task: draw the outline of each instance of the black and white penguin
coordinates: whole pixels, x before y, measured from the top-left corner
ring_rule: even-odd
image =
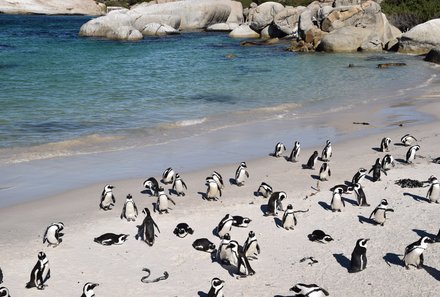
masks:
[[[287,194],[282,191],[278,191],[280,192],[273,192],[268,201],[267,210],[266,214],[265,212],[265,216],[266,216],[270,215],[275,216],[278,214],[278,210],[283,210],[282,201],[287,198]]]
[[[330,140],[327,140],[324,148],[321,155],[321,160],[325,162],[328,162],[332,156],[332,148]]]
[[[353,190],[353,186],[349,186],[345,184],[340,184],[336,185],[329,189],[333,193],[336,188],[340,188],[342,189],[342,193],[346,194],[350,194]]]
[[[162,183],[166,184],[170,184],[174,181],[175,175],[175,171],[170,167],[163,172],[162,177]]]
[[[5,287],[0,287],[0,296],[3,297],[11,297],[11,296],[8,289]]]
[[[262,182],[257,191],[257,194],[262,196],[266,198],[268,198],[273,192],[273,190],[271,186],[264,182]]]
[[[431,176],[428,180],[429,184],[430,183],[428,191],[426,197],[430,202],[440,203],[440,187],[438,179],[434,176]]]
[[[319,179],[322,181],[327,181],[330,176],[331,176],[331,172],[329,164],[327,162],[323,162],[325,163],[322,163],[319,173]]]
[[[278,158],[279,156],[280,158],[286,149],[285,145],[283,143],[279,142],[278,142],[275,147],[274,153],[273,155]]]
[[[59,245],[62,241],[62,237],[64,234],[60,232],[64,229],[64,225],[61,221],[57,223],[53,223],[49,226],[47,228],[43,237],[43,243],[47,243],[49,248],[49,246],[55,247]]]
[[[142,223],[142,224],[137,226],[138,230],[137,234],[135,237],[136,240],[141,240],[145,242],[150,246],[154,245],[155,239],[155,234],[154,230],[155,226],[156,228],[160,234],[160,232],[159,228],[151,216],[150,212],[148,208],[145,208],[142,212],[146,215]]]
[[[107,184],[104,188],[104,189],[101,195],[100,208],[106,211],[112,209],[112,206],[114,206],[115,200],[112,190],[114,187],[114,186]]]
[[[177,204],[167,195],[162,187],[160,187],[158,191],[158,200],[157,198],[156,208],[159,213],[160,214],[164,213],[162,212],[168,213],[169,208],[169,204],[168,201],[170,201],[175,205]]]
[[[236,227],[240,227],[244,228],[248,227],[249,224],[252,220],[249,218],[241,216],[233,216],[233,221],[232,225]]]
[[[303,168],[308,169],[314,169],[316,162],[318,158],[318,151],[314,151],[314,152],[309,158],[307,164],[303,165]]]
[[[3,283],[3,273],[0,267],[0,284]]]
[[[282,221],[282,225],[284,229],[289,230],[293,230],[297,223],[297,220],[294,213],[293,206],[290,204],[288,204],[286,209],[283,215]]]
[[[373,173],[372,182],[380,181],[381,173],[382,172],[386,175],[387,175],[386,171],[382,168],[382,166],[380,158],[377,158],[375,163],[369,171],[368,173],[374,172]]]
[[[334,189],[331,202],[331,209],[334,213],[336,211],[341,212],[344,207],[345,207],[345,203],[341,196],[343,192],[343,189],[339,187],[338,187]]]
[[[98,243],[105,246],[116,245],[120,245],[124,243],[127,239],[129,235],[127,234],[119,234],[109,233],[105,233],[98,237],[94,238],[94,242]]]
[[[250,231],[246,240],[243,246],[243,251],[246,257],[250,260],[256,260],[261,251],[255,233],[256,232]]]
[[[395,167],[395,164],[394,159],[390,154],[386,154],[383,158],[381,163],[382,165],[382,169],[386,171],[391,169],[391,167]]]
[[[38,256],[38,260],[31,272],[30,277],[30,281],[26,284],[26,288],[31,288],[35,287],[40,290],[42,290],[48,285],[45,285],[46,281],[50,278],[50,270],[48,258],[44,252],[39,252]]]
[[[381,152],[389,152],[389,147],[392,141],[391,138],[387,137],[384,137],[381,142],[380,147]]]
[[[367,169],[363,168],[360,168],[355,174],[352,179],[352,185],[355,185],[356,183],[360,183],[365,177],[367,173]]]
[[[253,275],[256,273],[255,272],[250,265],[249,261],[240,247],[237,241],[233,240],[231,240],[227,248],[227,249],[231,249],[234,260],[231,262],[236,262],[237,272],[238,275],[245,276]]]
[[[94,288],[100,285],[96,283],[94,283],[89,282],[85,284],[83,288],[83,295],[82,293],[81,297],[95,297]]]
[[[374,215],[374,221],[382,226],[384,226],[384,224],[386,220],[386,213],[389,212],[395,212],[393,211],[395,210],[388,208],[388,203],[386,199],[382,199],[380,204],[374,209],[369,218],[371,219]]]
[[[245,162],[241,162],[239,166],[236,171],[235,176],[235,181],[236,185],[241,186],[243,186],[244,185],[245,177],[249,178],[249,174],[247,170],[247,166]]]
[[[435,239],[435,242],[440,242],[440,228],[439,231]]]
[[[234,221],[233,217],[229,214],[227,214],[219,223],[217,227],[217,233],[220,238],[224,238],[222,237],[227,233],[229,233],[231,229],[234,222]]]
[[[207,297],[224,297],[223,289],[224,285],[224,281],[216,277],[211,280],[211,287],[207,295]]]
[[[144,188],[148,190],[150,192],[151,196],[157,196],[158,188],[159,190],[159,184],[155,177],[149,177],[151,178],[146,179],[143,183]]]
[[[138,215],[138,210],[136,205],[131,194],[128,194],[126,198],[126,202],[124,204],[121,214],[120,218],[122,219],[124,218],[128,221],[135,221]]]
[[[292,150],[290,155],[287,160],[293,162],[297,162],[300,152],[300,143],[299,141],[295,141],[294,146]]]
[[[179,196],[185,196],[184,190],[187,190],[187,187],[185,183],[182,179],[178,173],[176,173],[174,182],[172,188],[177,194]]]
[[[223,189],[224,188],[224,184],[222,175],[216,171],[213,171],[212,175],[212,179],[214,179],[214,180],[218,185],[220,189]]]
[[[216,245],[206,238],[199,238],[194,241],[192,245],[194,249],[212,254],[212,253],[216,252]]]
[[[314,241],[322,243],[327,243],[334,240],[333,239],[330,235],[326,234],[324,231],[317,229],[319,230],[314,230],[310,235],[309,233],[308,237],[310,241]]]
[[[362,186],[360,183],[356,183],[353,187],[357,202],[358,202],[358,206],[365,206],[367,207],[371,205],[367,203],[367,201],[366,196]]]
[[[406,135],[402,136],[401,140],[402,144],[406,145],[404,146],[409,146],[415,143],[416,141],[417,143],[417,139],[413,136],[412,136],[409,134],[404,134]]]
[[[219,245],[217,254],[217,258],[220,263],[224,265],[231,265],[231,253],[230,249],[226,249],[229,244],[231,240],[231,237],[229,233],[226,233],[223,237]]]
[[[427,248],[429,243],[433,243],[435,242],[428,237],[426,235],[415,242],[412,243],[405,248],[404,257],[405,268],[410,270],[410,265],[412,265],[419,269],[423,267],[424,260],[423,253],[426,249]]]
[[[367,248],[366,248],[368,240],[370,239],[358,239],[356,243],[356,245],[351,255],[351,263],[348,272],[351,273],[359,272],[365,269],[367,265],[367,258],[366,254]]]
[[[222,195],[221,188],[214,178],[210,177],[208,177],[207,176],[205,185],[207,186],[206,199],[209,200],[218,200]]]
[[[173,232],[175,235],[181,238],[183,238],[190,234],[192,235],[194,232],[194,230],[186,223],[179,223],[175,228]]]
[[[406,154],[406,163],[412,163],[413,161],[416,157],[416,151],[417,153],[420,149],[420,146],[418,145],[414,145],[409,148]]]
[[[289,289],[297,294],[294,296],[319,297],[329,296],[329,293],[324,289],[315,284],[308,284],[298,283],[298,284]]]

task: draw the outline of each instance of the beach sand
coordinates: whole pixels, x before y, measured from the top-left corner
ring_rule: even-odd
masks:
[[[142,222],[144,215],[140,212],[136,222],[128,222],[119,218],[126,195],[131,192],[139,210],[147,207],[151,210],[156,198],[142,193],[145,176],[128,180],[108,180],[115,188],[116,204],[111,212],[99,210],[100,195],[105,184],[97,184],[77,189],[51,197],[0,209],[0,265],[4,275],[4,284],[14,296],[80,296],[85,282],[93,282],[101,284],[95,290],[96,296],[207,296],[211,279],[217,277],[225,281],[224,292],[226,296],[291,296],[290,288],[297,283],[314,283],[324,288],[333,296],[437,296],[440,278],[440,244],[431,244],[424,253],[425,269],[405,269],[401,260],[406,246],[419,239],[421,235],[435,236],[440,228],[440,204],[428,203],[425,199],[427,188],[400,188],[394,181],[405,178],[426,180],[432,175],[440,176],[440,165],[432,163],[432,158],[440,157],[439,120],[436,116],[440,110],[437,95],[433,93],[412,102],[413,107],[434,117],[431,123],[405,123],[400,127],[390,118],[383,116],[380,121],[372,120],[371,114],[366,108],[363,116],[343,113],[324,120],[341,134],[355,136],[359,133],[364,136],[336,142],[332,141],[333,155],[329,164],[332,174],[329,181],[319,182],[320,191],[316,191],[318,172],[322,162],[318,161],[314,170],[302,169],[303,165],[316,148],[320,154],[325,142],[315,148],[303,148],[297,163],[288,162],[283,158],[269,156],[275,144],[268,144],[267,155],[246,160],[250,176],[242,187],[228,183],[240,162],[190,172],[178,171],[188,186],[187,196],[181,197],[171,196],[176,203],[168,214],[151,213],[160,230],[153,246],[135,240],[136,226]],[[226,214],[246,216],[253,219],[248,228],[233,228],[230,233],[232,238],[243,245],[250,230],[255,231],[261,250],[258,260],[250,261],[256,275],[238,279],[218,263],[212,261],[210,254],[194,250],[192,244],[195,239],[206,237],[217,245],[221,242],[215,234],[215,228]],[[354,194],[343,194],[347,207],[340,213],[329,210],[332,194],[328,188],[349,181],[360,167],[370,169],[376,159],[386,154],[377,150],[382,138],[387,136],[393,140],[390,151],[397,163],[380,181],[373,182],[369,179],[362,181],[370,207],[357,207]],[[253,195],[262,181],[271,185],[275,191],[285,191],[288,197],[282,205],[292,204],[295,210],[310,210],[305,213],[296,213],[298,223],[294,230],[288,231],[275,224],[282,218],[282,211],[275,217],[262,215],[268,199]],[[44,251],[49,259],[51,275],[44,290],[24,289],[39,252]],[[347,273],[352,251],[358,238],[369,238],[367,250],[368,264],[366,269],[358,273]],[[220,201],[205,201],[201,194],[206,192],[205,179],[215,170],[222,174],[226,184]],[[63,242],[56,248],[48,247],[42,243],[43,234],[49,224],[60,221],[65,225]],[[383,227],[372,224],[367,218],[384,197],[393,211]],[[403,163],[408,147],[400,145],[400,138],[408,132],[416,137],[421,148],[413,164]],[[101,246],[92,239],[106,232],[130,234],[128,241],[118,246]],[[326,245],[309,241],[306,236],[316,229],[323,230],[335,239]],[[167,280],[149,284],[141,283],[142,268],[150,268],[152,279],[163,275],[164,270],[170,274]],[[179,222],[187,222],[194,230],[194,234],[180,239],[172,233]],[[312,265],[300,259],[311,256],[319,262]],[[288,155],[296,138],[292,139],[284,155]],[[372,125],[353,125],[356,120],[360,122],[372,122]],[[380,133],[375,133],[375,126],[382,129]],[[174,164],[162,164],[164,169]]]

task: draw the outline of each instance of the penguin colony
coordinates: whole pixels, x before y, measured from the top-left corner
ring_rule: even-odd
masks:
[[[236,278],[252,277],[256,272],[251,265],[251,261],[258,261],[259,257],[264,257],[264,248],[261,250],[255,230],[249,230],[247,238],[242,245],[230,235],[234,233],[233,228],[251,228],[253,219],[239,215],[228,214],[221,218],[215,228],[218,245],[205,237],[195,239],[192,245],[195,250],[211,253],[212,261],[224,267]],[[371,209],[364,190],[367,178],[372,182],[380,182],[382,173],[386,175],[395,165],[394,159],[389,153],[382,158],[377,158],[370,171],[360,168],[350,180],[331,188],[329,211],[342,212],[346,206],[347,195],[352,195],[356,202],[355,206]],[[160,231],[156,221],[162,214],[167,215],[172,206],[178,207],[154,176],[143,181],[143,192],[158,199],[152,210],[155,215],[147,207],[142,210],[144,216],[142,222],[138,225],[134,238],[144,242],[152,248]],[[280,189],[274,190],[266,181],[262,181],[254,196],[258,199],[265,199],[263,216],[274,216],[282,220],[276,227],[294,232],[296,225],[300,223],[294,213],[309,211],[295,211],[291,202],[284,208],[282,202],[288,198],[288,194]],[[417,240],[402,249],[401,266],[409,270],[413,267],[419,269],[424,267],[424,252],[429,249],[429,245],[440,241],[440,229],[436,237],[422,236]],[[354,243],[348,243],[343,247],[347,255],[353,247],[347,268],[347,273],[357,273],[367,269],[367,255],[369,238],[363,238],[359,233],[359,239]],[[43,252],[39,252],[37,256],[38,260],[31,271],[29,281],[24,285],[28,289],[43,290],[47,288],[51,275],[48,256]],[[323,161],[317,179],[322,182],[328,181],[331,177],[329,166],[333,152],[331,143],[328,139],[319,159],[318,151],[314,151],[302,168],[314,170],[318,160]],[[181,196],[179,203],[184,203],[185,192],[189,189],[182,178],[170,167],[165,170],[160,183],[173,186],[169,191],[170,195]],[[204,180],[208,188],[202,198],[210,203],[222,199],[222,191],[225,187],[222,175],[215,171]],[[62,248],[64,224],[59,222],[50,224],[46,229],[43,238],[43,244],[58,249]],[[332,293],[316,284],[298,283],[289,289],[297,296],[328,296]],[[383,198],[378,206],[373,209],[369,218],[372,224],[384,227],[388,212],[394,212],[387,199]],[[233,296],[238,295],[227,291],[227,281],[212,275],[206,296]],[[113,192],[114,186],[107,183],[102,191],[98,207],[103,211],[111,213],[117,199]],[[122,245],[129,239],[129,234],[106,233],[94,238],[94,242],[105,246]],[[132,195],[128,193],[119,218],[133,223],[138,217],[138,209]],[[421,147],[416,144],[417,139],[407,133],[401,139],[403,146],[409,146],[404,163],[413,164]],[[428,189],[425,200],[430,203],[440,203],[440,186],[436,176],[431,175],[426,182]],[[319,229],[317,229],[307,236],[310,241],[322,244],[335,245],[333,237]],[[235,178],[231,185],[244,186],[246,179],[250,176],[246,163],[241,161],[235,173]],[[180,222],[172,232],[180,239],[198,233],[185,222]],[[100,284],[88,281],[83,287],[82,297],[95,296],[95,290]],[[284,159],[291,162],[297,162],[299,158],[300,144],[296,141],[290,155]],[[380,144],[380,152],[392,152],[390,137],[384,137]],[[276,144],[273,156],[277,158],[282,157],[287,148],[280,142]],[[0,296],[10,296],[8,288],[0,286]],[[164,272],[165,277],[158,278],[157,281],[168,279],[168,273]],[[3,274],[0,268],[0,285],[3,281]],[[197,234],[201,236],[209,236],[209,234]],[[341,250],[335,247],[335,251]],[[147,268],[143,270],[151,272]],[[151,281],[143,283],[157,282]]]

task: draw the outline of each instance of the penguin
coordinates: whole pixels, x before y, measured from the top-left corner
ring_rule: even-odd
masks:
[[[296,296],[320,297],[329,296],[329,293],[324,289],[315,284],[308,284],[298,283],[289,290],[292,291],[296,293],[295,297]]]
[[[184,181],[183,181],[178,173],[176,173],[174,181],[172,188],[177,194],[179,196],[185,196],[184,189],[187,190],[187,187]]]
[[[310,241],[314,241],[322,243],[327,243],[334,240],[333,239],[330,235],[329,235],[324,232],[325,231],[319,230],[314,230],[310,235],[309,233],[308,237]]]
[[[334,213],[336,211],[341,212],[343,208],[344,206],[345,208],[345,203],[341,196],[343,192],[343,189],[338,187],[334,189],[332,198],[331,203],[331,208]]]
[[[416,157],[416,152],[420,150],[420,146],[418,145],[414,145],[409,148],[406,154],[406,163],[410,164],[410,163],[414,162],[413,161]]]
[[[351,273],[359,272],[365,269],[367,265],[366,246],[369,239],[358,239],[356,243],[356,245],[351,255],[351,260],[350,267],[348,272]]]
[[[216,252],[216,248],[215,244],[210,241],[206,238],[199,238],[194,241],[192,245],[194,249],[212,254],[212,253]]]
[[[112,206],[114,206],[115,200],[112,190],[114,187],[114,186],[107,184],[104,188],[104,189],[101,195],[100,208],[106,211],[112,209]]]
[[[333,193],[336,188],[340,188],[342,189],[342,193],[346,194],[350,194],[353,190],[353,187],[351,186],[349,186],[345,184],[338,184],[340,185],[336,185],[329,189]]]
[[[264,197],[265,198],[267,198],[272,194],[273,190],[271,186],[264,182],[262,182],[259,187],[256,193],[257,193],[257,196],[260,195]]]
[[[224,184],[223,179],[221,174],[216,171],[214,171],[212,175],[212,179],[216,182],[219,188],[222,189],[224,188]]]
[[[64,229],[64,225],[61,221],[57,223],[53,223],[49,226],[47,228],[43,237],[43,243],[47,243],[49,248],[49,246],[56,247],[62,242],[62,237],[64,234],[60,232]]]
[[[236,185],[241,186],[245,185],[244,184],[245,177],[249,178],[249,174],[247,170],[247,166],[245,162],[241,162],[239,166],[236,171],[235,176],[235,181]]]
[[[232,225],[236,227],[240,227],[244,228],[248,227],[249,224],[252,220],[250,218],[239,216],[233,216],[233,221]]]
[[[153,177],[151,177],[149,178],[143,182],[143,186],[150,192],[151,196],[157,196],[157,193],[159,188],[159,184],[157,180]]]
[[[285,145],[281,142],[278,142],[275,147],[275,149],[273,155],[274,156],[278,158],[282,156],[282,155],[286,149]]]
[[[94,238],[94,242],[98,243],[105,246],[116,245],[120,245],[124,243],[127,239],[129,235],[127,234],[118,234],[110,233],[106,233],[98,237]]]
[[[391,167],[395,167],[395,164],[394,159],[390,154],[386,154],[383,158],[381,163],[382,165],[382,169],[386,171],[391,169]]]
[[[89,282],[85,284],[83,288],[83,295],[82,293],[81,297],[95,297],[94,288],[100,285],[96,283],[94,283]]]
[[[374,221],[382,226],[384,226],[384,224],[386,220],[386,213],[389,212],[395,212],[393,211],[395,210],[388,208],[388,203],[386,199],[382,199],[380,204],[374,209],[369,218],[371,219],[374,215]]]
[[[367,201],[366,196],[364,191],[363,188],[360,183],[356,183],[353,188],[355,193],[358,204],[358,206],[365,206],[367,207],[371,205],[367,203]]]
[[[295,141],[294,146],[292,150],[290,155],[287,160],[291,162],[297,162],[300,152],[300,143],[299,141]]]
[[[389,147],[392,141],[391,138],[388,137],[384,137],[381,141],[380,148],[381,152],[389,152]]]
[[[435,242],[440,242],[440,228],[439,231],[435,239]]]
[[[0,267],[0,284],[3,283],[3,273]]]
[[[321,160],[325,162],[329,161],[332,156],[332,148],[330,140],[327,140],[324,148],[321,155]]]
[[[418,141],[417,140],[414,136],[412,136],[409,134],[404,134],[406,135],[402,136],[401,140],[402,144],[406,145],[404,146],[409,146]]]
[[[177,204],[169,197],[165,193],[164,189],[161,186],[158,191],[158,197],[156,207],[159,214],[162,214],[163,212],[168,213],[169,205],[168,206],[168,201],[170,201],[175,205]]]
[[[211,287],[207,295],[207,297],[224,297],[223,289],[224,285],[224,281],[216,277],[211,280]]]
[[[322,181],[327,181],[329,176],[331,176],[331,171],[328,163],[327,162],[323,162],[325,163],[322,163],[319,173],[319,179]]]
[[[126,198],[126,202],[124,204],[121,214],[120,218],[122,219],[124,218],[128,221],[135,221],[138,215],[138,210],[136,205],[135,202],[134,202],[131,194],[128,194]]]
[[[356,183],[360,183],[365,177],[367,173],[367,170],[364,168],[360,168],[355,174],[352,179],[352,185],[355,185]]]
[[[283,215],[282,221],[282,225],[284,229],[289,230],[293,230],[297,223],[297,220],[294,213],[293,206],[290,204],[289,204],[286,209]]]
[[[138,232],[136,236],[135,237],[136,240],[141,240],[145,242],[150,246],[154,245],[155,239],[155,235],[154,228],[155,226],[159,233],[161,233],[160,232],[159,228],[152,218],[150,212],[148,208],[144,208],[143,212],[146,216],[143,221],[142,224],[137,226],[138,230]]]
[[[275,216],[278,214],[278,210],[283,210],[282,201],[283,200],[287,198],[287,194],[285,192],[281,191],[279,192],[273,192],[268,201],[267,212],[265,213],[265,217],[266,216],[270,215]]]
[[[255,272],[250,265],[249,261],[242,250],[241,250],[237,241],[233,240],[231,240],[231,241],[227,247],[227,249],[231,249],[233,257],[237,260],[233,261],[237,263],[236,268],[237,266],[237,274],[243,277],[256,274],[255,273]]]
[[[386,171],[382,168],[382,166],[380,158],[377,158],[375,163],[369,171],[368,173],[369,173],[373,172],[373,176],[372,180],[373,182],[380,181],[381,172],[382,172],[386,175],[387,175]]]
[[[405,248],[404,257],[405,268],[410,270],[410,265],[414,266],[418,269],[422,268],[424,260],[423,253],[426,249],[427,248],[429,243],[433,243],[435,242],[428,237],[426,235],[415,242],[412,243]]]
[[[314,167],[318,158],[318,151],[314,151],[314,152],[309,158],[307,164],[303,165],[303,168],[306,169],[314,169]]]
[[[31,288],[35,287],[40,290],[43,290],[47,285],[45,284],[50,277],[50,270],[48,258],[44,252],[39,252],[38,256],[38,260],[31,272],[30,277],[30,281],[26,284],[26,288]]]
[[[231,253],[230,249],[226,249],[226,248],[229,244],[231,240],[230,234],[228,233],[226,233],[223,237],[219,245],[217,256],[218,261],[219,260],[221,264],[226,265],[231,265]]]
[[[190,234],[192,235],[194,232],[194,231],[188,224],[184,223],[179,223],[175,228],[173,232],[175,235],[181,238],[183,238]]]
[[[11,297],[11,296],[8,289],[5,287],[0,287],[0,296],[5,297]]]
[[[222,195],[221,188],[214,178],[208,177],[207,176],[206,181],[207,189],[206,196],[205,196],[207,200],[218,200]]]
[[[256,232],[250,231],[246,240],[243,246],[243,251],[248,260],[256,260],[261,251],[255,233]]]
[[[436,203],[440,203],[440,187],[438,179],[434,176],[431,176],[428,180],[430,183],[428,191],[426,197],[429,201],[430,203],[434,202]]]
[[[234,222],[234,221],[233,217],[229,214],[227,214],[219,223],[217,227],[217,233],[220,238],[224,238],[222,237],[227,233],[229,233],[232,227],[232,225]]]
[[[170,167],[163,172],[162,177],[162,183],[166,184],[170,184],[174,182],[173,181],[175,177],[175,171]]]

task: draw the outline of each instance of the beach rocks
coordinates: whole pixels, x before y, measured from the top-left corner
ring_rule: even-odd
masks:
[[[402,35],[400,39],[399,46],[399,52],[405,53],[422,54],[427,54],[432,48],[440,46],[440,18],[437,18],[424,23],[418,25],[414,27],[410,30]]]
[[[302,6],[297,6],[299,7],[286,7],[275,15],[273,22],[276,27],[287,35],[291,35],[296,33],[298,29],[298,24],[299,18],[301,14],[306,8]]]
[[[159,36],[176,34],[180,34],[180,32],[172,27],[170,26],[157,23],[151,23],[146,25],[142,31],[142,35],[145,36]]]
[[[245,24],[242,24],[231,32],[229,34],[230,37],[237,38],[259,38],[260,36],[260,34],[251,29],[249,25]]]
[[[440,64],[440,48],[438,47],[430,50],[428,54],[426,55],[425,60],[426,61],[435,63]]]
[[[272,23],[276,14],[281,11],[284,10],[284,6],[282,4],[275,2],[264,2],[255,9],[249,11],[248,21],[250,26],[254,31],[259,32]]]
[[[205,30],[207,31],[224,31],[229,32],[239,27],[240,26],[236,23],[217,23],[219,24],[214,24],[210,26]]]
[[[96,16],[106,14],[106,8],[104,4],[99,4],[92,0],[65,0],[61,1],[55,0],[48,0],[42,1],[38,0],[14,1],[0,0],[0,13],[11,14],[34,14],[57,15],[89,15]]]

